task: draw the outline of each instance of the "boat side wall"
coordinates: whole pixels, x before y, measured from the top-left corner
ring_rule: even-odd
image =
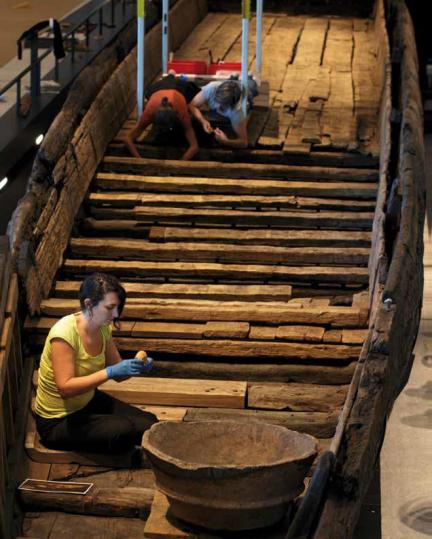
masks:
[[[31,315],[38,312],[41,300],[48,296],[55,275],[62,263],[63,254],[67,246],[76,215],[83,201],[91,180],[108,144],[119,130],[134,108],[136,100],[136,47],[126,57],[110,76],[101,61],[81,75],[75,86],[71,96],[50,128],[36,161],[30,178],[28,192],[18,204],[8,228],[13,258],[26,291],[28,308]],[[207,12],[206,0],[178,0],[170,12],[170,45],[173,50],[177,49]],[[160,22],[145,35],[145,79],[148,84],[161,70],[161,26]],[[93,79],[99,79],[99,92],[94,91],[96,83],[90,84],[91,92],[83,89]],[[116,56],[115,44],[109,54]],[[73,129],[67,129],[69,124],[73,125]]]
[[[423,290],[423,278],[424,170],[422,103],[418,82],[416,52],[414,47],[413,28],[405,3],[398,0],[388,2],[388,9],[393,10],[396,33],[393,37],[392,58],[394,64],[398,59],[395,48],[400,52],[400,90],[398,99],[394,100],[396,81],[393,76],[392,131],[396,130],[399,140],[396,154],[389,157],[388,139],[383,139],[381,173],[385,176],[385,160],[389,160],[388,186],[400,204],[386,200],[385,249],[390,261],[388,272],[384,272],[385,264],[379,268],[380,256],[376,257],[376,279],[373,293],[370,329],[365,359],[359,378],[358,390],[345,428],[335,470],[329,485],[323,509],[313,539],[350,539],[354,533],[362,501],[368,488],[384,437],[386,421],[395,399],[406,382],[412,363],[412,352],[418,330]],[[398,183],[392,173],[392,164],[397,172]],[[382,126],[383,132],[388,134],[388,129]],[[399,68],[393,64],[393,73]],[[376,245],[382,245],[378,238]],[[382,226],[378,218],[376,224]]]

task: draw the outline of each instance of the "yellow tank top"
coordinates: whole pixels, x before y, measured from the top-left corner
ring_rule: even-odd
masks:
[[[79,313],[75,313],[61,318],[51,329],[47,337],[41,357],[35,408],[37,414],[45,418],[61,418],[83,408],[92,398],[94,394],[94,389],[82,394],[64,399],[60,395],[54,377],[51,358],[52,347],[50,342],[54,338],[60,338],[65,341],[74,349],[76,354],[75,373],[77,377],[91,374],[104,368],[106,343],[111,337],[111,326],[100,327],[103,339],[103,345],[101,353],[96,356],[90,356],[86,351],[77,329],[77,317]]]

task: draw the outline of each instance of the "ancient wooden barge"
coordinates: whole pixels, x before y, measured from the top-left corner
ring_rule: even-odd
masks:
[[[2,288],[0,374],[3,407],[0,414],[1,524],[5,538],[19,533],[12,521],[25,523],[23,534],[35,537],[143,537],[205,537],[195,532],[165,526],[163,501],[156,497],[150,470],[128,468],[128,460],[44,450],[35,435],[30,410],[33,352],[57,318],[75,309],[78,284],[83,275],[98,270],[116,273],[125,284],[129,297],[122,326],[115,339],[125,353],[144,348],[156,358],[155,378],[140,383],[106,384],[105,390],[156,411],[160,419],[209,419],[263,420],[315,435],[322,446],[306,491],[285,523],[256,537],[351,538],[381,446],[388,414],[410,371],[421,306],[424,199],[422,112],[412,25],[404,1],[352,2],[308,3],[306,11],[288,12],[286,2],[269,2],[264,19],[264,86],[249,123],[250,146],[247,150],[203,149],[192,163],[178,161],[180,150],[140,142],[141,160],[124,156],[121,134],[133,124],[136,62],[133,27],[128,29],[78,79],[44,141],[35,162],[28,189],[9,226],[10,255],[2,243]],[[177,0],[171,11],[171,47],[179,58],[206,58],[209,48],[218,59],[239,60],[240,19],[231,1]],[[27,494],[17,499],[15,487],[24,477],[92,481],[97,486],[86,500],[72,496]],[[148,82],[160,69],[160,25],[156,24],[146,37]],[[20,323],[24,318],[25,356],[21,352]],[[24,308],[17,312],[19,288]]]

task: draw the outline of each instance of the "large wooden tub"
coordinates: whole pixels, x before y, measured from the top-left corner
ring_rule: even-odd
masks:
[[[145,435],[143,444],[155,473],[157,486],[167,496],[174,514],[178,517],[194,524],[212,529],[227,530],[252,529],[272,524],[283,517],[290,501],[304,490],[303,480],[317,453],[316,441],[313,437],[281,427],[260,422],[243,423],[234,421],[204,421],[187,423],[178,421],[156,424]]]

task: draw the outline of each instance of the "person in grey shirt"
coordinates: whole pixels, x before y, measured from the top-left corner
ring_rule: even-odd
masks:
[[[204,131],[209,134],[213,134],[217,142],[222,145],[234,148],[246,148],[248,143],[247,132],[247,120],[242,111],[242,88],[239,80],[230,79],[225,81],[216,81],[205,85],[189,104],[189,109],[192,115],[201,125]],[[203,115],[200,108],[207,104],[209,109],[230,120],[231,125],[237,138],[230,139],[220,128],[213,129],[210,123]],[[250,106],[254,97],[258,94],[256,81],[251,77],[248,78],[248,101]]]

